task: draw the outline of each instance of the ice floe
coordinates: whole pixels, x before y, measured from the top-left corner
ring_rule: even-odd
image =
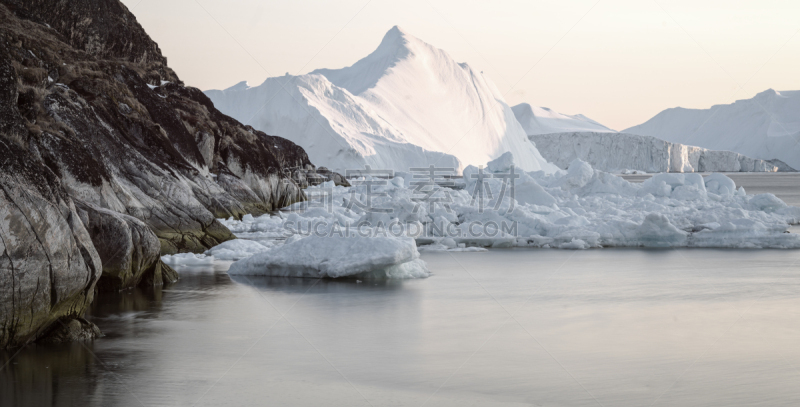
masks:
[[[464,169],[464,179],[426,179],[426,175],[400,173],[389,179],[368,176],[351,180],[352,187],[336,186],[331,182],[307,189],[308,201],[294,204],[276,214],[220,220],[239,237],[265,239],[268,243],[227,243],[210,250],[205,254],[237,253],[225,256],[230,259],[243,258],[251,251],[256,254],[233,264],[231,274],[309,277],[377,276],[383,278],[407,278],[428,276],[424,264],[418,261],[419,251],[473,251],[490,248],[533,247],[577,250],[610,247],[800,248],[800,235],[788,233],[789,225],[800,223],[800,208],[789,206],[772,194],[748,195],[724,174],[658,174],[640,184],[631,183],[620,177],[594,169],[586,163],[576,159],[567,170],[554,173],[515,171],[513,154],[506,154],[482,168],[471,166]]]
[[[329,237],[312,236],[305,238],[298,238],[270,251],[254,255],[250,258],[233,263],[227,273],[234,275],[252,275],[286,277],[336,278],[353,276],[363,280],[373,278],[383,279],[422,278],[427,277],[429,273],[424,261],[420,260],[415,241],[410,238],[378,237]]]

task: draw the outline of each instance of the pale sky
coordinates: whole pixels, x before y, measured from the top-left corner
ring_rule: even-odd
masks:
[[[751,97],[765,89],[800,90],[800,1],[796,0],[454,0],[349,0],[333,1],[311,0],[123,0],[169,59],[169,64],[187,84],[204,90],[225,88],[245,79],[255,86],[270,76],[307,73],[318,68],[338,68],[351,65],[375,49],[384,35],[394,25],[470,64],[494,81],[510,105],[526,102],[568,114],[581,113],[619,131],[641,123],[667,107],[704,108]]]

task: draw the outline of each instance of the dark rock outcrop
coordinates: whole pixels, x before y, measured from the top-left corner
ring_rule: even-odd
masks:
[[[98,289],[102,291],[115,291],[139,285],[152,286],[177,281],[177,274],[160,260],[160,244],[158,238],[145,223],[134,217],[82,203],[77,203],[78,213],[89,234],[102,262],[102,274],[97,284]]]
[[[218,221],[218,217],[239,217],[247,213],[263,213],[303,199],[304,178],[291,175],[294,170],[306,171],[314,169],[304,151],[292,142],[256,131],[220,113],[200,90],[185,86],[168,67],[156,44],[151,40],[124,6],[115,1],[88,0],[66,1],[29,1],[3,0],[0,9],[2,42],[9,44],[1,51],[18,75],[13,105],[19,112],[22,126],[27,130],[15,137],[16,143],[36,156],[59,176],[70,195],[90,204],[133,216],[145,222],[161,240],[162,252],[201,251],[233,237]]]
[[[25,343],[40,335],[55,322],[79,318],[91,300],[96,286],[112,290],[141,285],[158,285],[178,278],[175,272],[158,259],[160,254],[190,251],[199,252],[234,237],[216,218],[240,217],[247,213],[260,214],[305,199],[302,188],[321,181],[308,175],[315,170],[302,148],[287,140],[261,133],[220,113],[200,90],[185,86],[167,64],[165,56],[119,0],[0,0],[0,237],[0,347]]]
[[[94,324],[80,317],[62,321],[60,320],[51,325],[50,329],[45,332],[41,337],[37,339],[37,343],[52,344],[56,344],[77,341],[82,341],[91,340],[96,338],[102,336],[100,329]]]
[[[103,271],[100,258],[72,202],[60,185],[60,180],[46,167],[32,160],[28,152],[0,138],[0,245],[0,347],[25,343],[37,337],[53,323],[81,316],[93,298],[95,284]]]

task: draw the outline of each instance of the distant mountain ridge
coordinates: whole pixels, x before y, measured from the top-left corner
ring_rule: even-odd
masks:
[[[708,109],[671,108],[663,111],[644,123],[625,130],[622,132],[651,136],[670,142],[700,146],[708,149],[733,151],[754,158],[766,160],[779,159],[795,169],[800,168],[800,91],[776,91],[770,88],[750,99],[739,100],[731,104],[713,106]]]

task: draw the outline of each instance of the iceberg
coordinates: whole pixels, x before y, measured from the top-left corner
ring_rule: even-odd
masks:
[[[354,277],[361,279],[385,279],[426,278],[429,274],[425,262],[419,259],[419,254],[415,241],[409,238],[381,237],[328,237],[310,236],[305,238],[294,239],[279,247],[233,263],[227,273],[234,275],[246,275],[283,277],[328,278]]]
[[[553,173],[557,168],[545,160],[530,141],[500,92],[490,80],[464,63],[458,63],[447,53],[416,38],[395,26],[385,36],[375,51],[352,66],[340,69],[320,69],[305,75],[268,78],[261,86],[251,87],[241,83],[225,90],[210,90],[205,92],[220,111],[269,134],[277,134],[293,141],[304,148],[314,163],[342,173],[366,167],[402,171],[432,165],[454,168],[459,171],[468,164],[482,164],[509,151],[514,152],[518,168],[530,171],[544,170]]]
[[[563,170],[575,159],[586,161],[598,170],[620,173],[635,171],[642,171],[651,173],[668,172],[774,172],[779,170],[778,166],[768,161],[750,158],[738,153],[727,151],[717,151],[664,141],[654,137],[623,133],[593,132],[568,132],[564,133],[542,134],[529,136],[543,156]]]
[[[259,241],[240,239],[236,239],[225,242],[210,249],[204,253],[207,256],[211,256],[215,259],[222,260],[234,261],[250,257],[256,254],[270,250],[275,244],[269,241]]]
[[[574,132],[601,132],[616,133],[616,131],[605,126],[581,114],[573,115],[566,115],[545,107],[534,107],[527,103],[523,103],[512,107],[512,111],[528,136],[543,134]]]

